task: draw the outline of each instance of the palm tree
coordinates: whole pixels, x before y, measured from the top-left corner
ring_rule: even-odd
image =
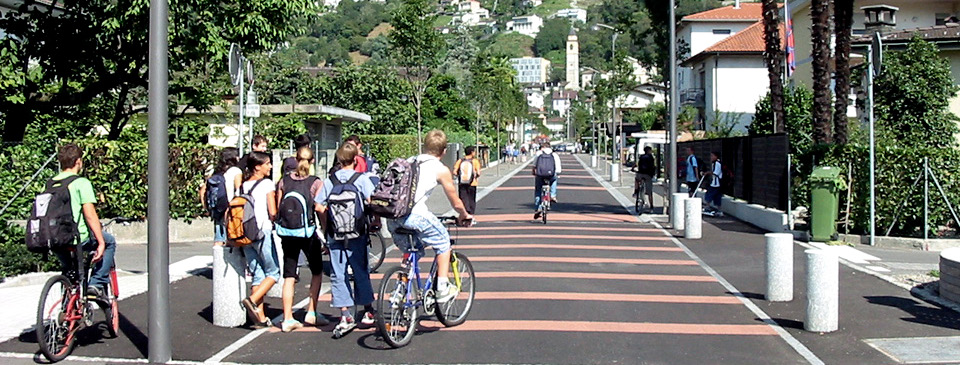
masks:
[[[846,112],[848,105],[848,97],[851,87],[851,73],[849,65],[851,46],[854,0],[834,0],[834,18],[836,39],[835,62],[835,92],[836,98],[833,118],[835,143],[843,145],[847,143],[847,117]]]
[[[779,12],[777,0],[762,0],[765,51],[763,57],[768,70],[768,74],[770,82],[771,106],[775,120],[773,133],[784,132],[785,116],[783,102],[783,81],[782,77],[783,67],[783,54],[780,40],[779,29]]]
[[[811,31],[812,45],[813,91],[814,91],[813,110],[812,116],[814,129],[813,134],[815,144],[832,143],[831,99],[829,62],[830,54],[829,43],[830,39],[829,6],[830,0],[811,0],[812,33]]]

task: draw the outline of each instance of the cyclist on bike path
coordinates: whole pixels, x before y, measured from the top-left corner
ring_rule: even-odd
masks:
[[[93,260],[95,262],[93,274],[88,283],[88,295],[95,296],[100,299],[110,281],[110,272],[114,265],[114,255],[116,248],[116,241],[113,236],[103,231],[95,206],[97,200],[92,184],[86,177],[76,177],[67,187],[70,194],[70,202],[74,220],[77,224],[80,246],[83,251],[96,251]],[[83,168],[82,149],[75,144],[70,143],[61,147],[58,153],[58,158],[62,171],[51,180],[60,181],[79,175]],[[69,252],[58,250],[53,250],[61,262],[63,271],[67,273],[74,263]]]
[[[554,154],[549,142],[542,142],[539,151],[535,156],[533,171],[535,178],[534,204],[535,208],[534,219],[539,219],[542,213],[540,209],[541,191],[544,184],[550,184],[550,196],[551,202],[557,202],[557,192],[558,176],[562,171],[560,158],[558,154]],[[550,170],[549,165],[551,156],[553,161],[553,174],[549,176],[542,171]]]
[[[388,220],[388,228],[392,234],[397,247],[405,253],[410,252],[411,244],[407,236],[396,234],[397,228],[401,227],[417,232],[417,239],[433,248],[437,256],[438,279],[437,284],[437,302],[444,303],[456,297],[458,293],[455,285],[449,285],[448,275],[451,256],[451,246],[449,233],[444,225],[429,209],[426,202],[436,187],[440,185],[451,205],[459,214],[458,223],[462,223],[473,219],[472,215],[468,213],[458,195],[458,191],[450,170],[440,160],[446,152],[447,140],[445,133],[439,130],[432,130],[425,135],[423,153],[410,159],[416,163],[420,163],[418,183],[414,198],[416,203],[407,217]]]
[[[652,148],[647,145],[644,149],[644,154],[639,157],[636,166],[631,170],[636,172],[635,179],[635,188],[633,193],[633,197],[637,197],[641,184],[643,184],[649,203],[649,209],[653,210],[653,180],[657,175],[658,169],[656,164],[656,160],[652,153]]]

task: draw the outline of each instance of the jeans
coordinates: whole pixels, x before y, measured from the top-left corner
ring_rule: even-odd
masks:
[[[273,236],[271,231],[265,231],[263,239],[255,242],[242,248],[247,264],[249,270],[253,276],[252,285],[257,286],[267,277],[273,278],[276,281],[280,281],[280,276],[279,261],[276,249],[273,243]]]
[[[370,305],[374,299],[372,286],[369,275],[367,243],[368,237],[364,237],[348,240],[346,244],[342,241],[334,241],[328,238],[331,264],[331,289],[332,299],[331,306],[336,308],[343,307],[350,307],[356,305]],[[354,279],[353,288],[347,277],[347,265],[351,267]]]
[[[534,190],[535,197],[534,201],[535,209],[539,209],[541,201],[541,189],[545,183],[549,182],[550,186],[550,194],[551,198],[555,199],[557,195],[557,189],[558,177],[559,176],[555,175],[551,177],[543,177],[537,176],[535,179],[535,192]]]
[[[214,228],[214,242],[226,242],[226,230],[225,223],[221,220],[213,220]]]
[[[412,212],[408,217],[388,220],[388,228],[393,236],[394,241],[397,246],[403,253],[407,253],[411,251],[412,243],[407,235],[395,233],[397,228],[401,227],[418,232],[416,237],[422,244],[418,250],[418,254],[423,255],[423,245],[427,245],[433,248],[437,255],[447,252],[451,249],[450,237],[448,231],[436,216],[431,215],[427,216],[423,216]]]
[[[116,239],[110,234],[103,232],[105,247],[104,253],[102,259],[94,264],[93,272],[88,282],[88,286],[96,286],[103,287],[110,283],[110,273],[115,264]],[[68,251],[56,250],[55,253],[61,262],[62,267],[64,272],[76,267],[76,259]],[[92,233],[89,238],[80,245],[82,251],[87,252],[97,251],[98,243]]]
[[[705,195],[705,199],[707,203],[718,209],[721,207],[723,194],[721,192],[721,187],[714,187],[710,186],[712,187],[707,187],[707,191]]]

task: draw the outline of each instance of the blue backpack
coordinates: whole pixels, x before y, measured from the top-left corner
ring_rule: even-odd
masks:
[[[207,209],[210,214],[212,219],[216,221],[218,220],[222,221],[229,204],[227,197],[227,192],[226,181],[224,175],[219,173],[211,176],[206,182],[206,196],[204,197]]]
[[[314,206],[310,189],[318,177],[312,176],[302,180],[295,180],[288,174],[282,178],[284,194],[279,203],[277,219],[277,234],[282,237],[298,237],[303,238],[312,237],[316,230],[316,224],[313,206]]]
[[[354,183],[363,174],[356,172],[346,182],[342,182],[334,173],[329,177],[333,187],[327,200],[328,214],[332,238],[337,241],[343,241],[358,238],[365,235],[366,221],[362,194]]]

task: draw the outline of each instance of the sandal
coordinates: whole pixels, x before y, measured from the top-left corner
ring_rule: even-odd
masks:
[[[249,297],[242,300],[241,304],[246,310],[248,318],[252,323],[257,324],[262,323],[260,316],[260,312],[256,305],[252,301]]]

